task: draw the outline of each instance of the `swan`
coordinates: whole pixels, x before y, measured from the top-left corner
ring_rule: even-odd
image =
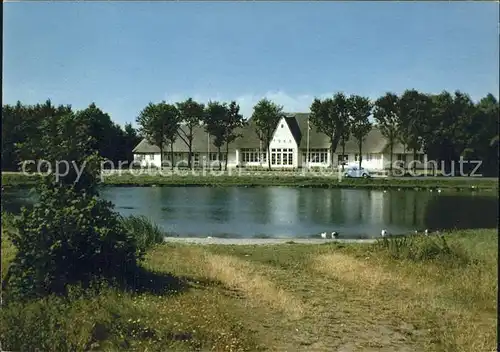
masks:
[[[327,234],[328,233],[324,232],[322,233],[321,234],[321,238],[326,239],[327,238]]]
[[[427,237],[429,234],[429,230],[427,229],[426,228],[424,232]]]
[[[381,232],[381,236],[384,237],[388,236],[388,234],[387,230],[383,229]]]
[[[335,231],[331,233],[332,240],[333,239],[337,239],[338,237],[338,233]]]

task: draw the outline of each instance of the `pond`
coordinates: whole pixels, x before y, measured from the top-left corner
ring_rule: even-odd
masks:
[[[328,189],[273,187],[252,188],[236,187],[213,188],[209,187],[106,187],[100,192],[103,198],[114,203],[116,211],[124,215],[145,215],[173,236],[191,237],[264,238],[317,238],[321,232],[337,231],[340,238],[370,238],[379,236],[382,228],[394,234],[412,233],[415,229],[497,228],[498,200],[497,196],[466,193],[440,193],[425,191],[413,191],[350,189]],[[4,190],[2,197],[2,209],[17,213],[21,206],[31,203],[33,198],[26,189]]]

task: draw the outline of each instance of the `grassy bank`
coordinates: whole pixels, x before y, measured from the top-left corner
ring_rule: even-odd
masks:
[[[195,176],[184,170],[184,175],[165,172],[165,176],[155,175],[144,175],[136,176],[126,173],[121,175],[113,174],[104,176],[104,184],[116,186],[210,186],[214,187],[223,186],[242,186],[247,187],[270,186],[333,188],[361,188],[384,189],[390,188],[417,189],[442,188],[440,189],[498,191],[498,179],[466,178],[442,178],[422,177],[355,179],[344,178],[339,181],[337,174],[313,173],[304,174],[288,172],[251,172],[247,171],[230,175],[224,173],[219,176],[212,174],[199,172]],[[2,174],[2,184],[7,187],[19,187],[33,185],[39,176],[25,176],[19,173]]]
[[[149,251],[144,266],[152,275],[149,289],[133,293],[109,288],[98,294],[75,292],[67,299],[52,297],[23,306],[11,305],[2,309],[1,339],[5,350],[21,350],[26,347],[50,351],[88,350],[93,349],[107,351],[127,349],[158,351],[172,350],[177,351],[207,350],[222,351],[309,351],[346,350],[421,351],[492,351],[496,345],[497,271],[497,230],[478,230],[449,233],[448,246],[435,237],[415,237],[411,240],[373,244],[352,244],[245,246],[163,244]],[[7,239],[2,235],[2,266],[4,271],[15,252]]]

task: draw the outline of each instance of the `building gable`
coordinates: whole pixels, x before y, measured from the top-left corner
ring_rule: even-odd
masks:
[[[273,134],[271,142],[271,148],[292,148],[296,149],[298,146],[297,139],[297,130],[294,135],[291,129],[295,127],[290,128],[290,126],[293,126],[293,121],[289,121],[293,118],[283,117],[279,122]]]

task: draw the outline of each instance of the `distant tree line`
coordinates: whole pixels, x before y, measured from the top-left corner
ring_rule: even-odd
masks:
[[[228,104],[223,102],[211,101],[206,106],[190,98],[184,101],[168,105],[165,101],[158,103],[150,103],[142,110],[137,118],[141,134],[145,136],[149,142],[158,146],[162,156],[168,145],[173,158],[173,145],[179,137],[188,149],[188,167],[192,169],[192,149],[194,137],[194,128],[204,125],[204,130],[210,135],[218,151],[218,160],[222,160],[221,153],[224,146],[227,154],[229,145],[241,135],[236,131],[245,125],[245,118],[239,113],[240,107],[233,101]],[[227,170],[227,156],[224,166]],[[223,164],[219,163],[219,169]],[[170,167],[174,167],[173,162]]]
[[[465,161],[482,161],[481,172],[486,175],[498,175],[498,135],[499,102],[491,93],[475,104],[467,94],[457,91],[452,94],[446,91],[435,95],[422,93],[415,90],[407,90],[399,96],[389,92],[372,103],[368,98],[355,95],[347,97],[342,93],[337,93],[333,97],[322,100],[316,99],[312,102],[310,118],[317,130],[329,136],[331,143],[331,152],[334,153],[340,142],[344,154],[345,143],[351,136],[356,139],[359,149],[359,162],[361,166],[363,141],[374,124],[388,141],[390,152],[390,168],[392,173],[393,159],[393,151],[395,143],[401,143],[406,150],[413,152],[414,160],[419,149],[427,154],[429,160],[434,160],[444,167],[444,171],[449,172],[462,157]],[[464,164],[464,169],[470,172],[473,165]],[[368,119],[373,116],[373,123]]]
[[[43,136],[50,134],[57,128],[58,119],[66,115],[76,114],[78,123],[87,125],[88,136],[90,140],[89,145],[92,150],[97,152],[100,156],[116,163],[120,161],[133,161],[132,149],[141,141],[137,132],[130,124],[126,124],[123,128],[111,120],[110,116],[97,107],[93,102],[85,109],[74,112],[70,105],[54,105],[48,99],[44,104],[26,105],[19,102],[14,105],[2,105],[2,141],[1,162],[2,170],[9,170],[14,171],[19,169],[19,161],[24,160],[37,160],[42,156],[41,145],[35,141],[41,141]],[[29,142],[33,147],[29,150],[23,148],[24,155],[20,155],[20,148],[16,148],[17,144]]]
[[[390,153],[390,167],[392,172],[394,145],[400,142],[407,151],[412,151],[415,159],[419,149],[427,154],[429,160],[435,160],[448,171],[462,158],[466,160],[478,160],[482,162],[481,173],[489,175],[498,175],[498,131],[499,103],[493,95],[489,94],[476,103],[465,93],[458,91],[451,93],[444,91],[439,94],[427,94],[411,89],[399,95],[389,92],[372,102],[369,98],[357,95],[346,96],[343,92],[336,93],[332,98],[314,99],[310,107],[310,121],[318,131],[327,135],[330,140],[330,153],[335,153],[340,145],[344,156],[346,142],[354,137],[358,145],[361,165],[364,140],[373,126],[377,126],[388,141]],[[164,102],[150,103],[140,111],[136,120],[139,127],[138,132],[128,123],[124,129],[112,122],[110,116],[92,104],[86,109],[77,112],[89,123],[93,148],[100,156],[115,162],[121,160],[133,160],[132,150],[142,137],[160,148],[162,155],[168,151],[173,154],[173,145],[179,138],[188,148],[188,167],[193,168],[192,151],[196,128],[202,127],[211,137],[220,157],[223,150],[227,153],[229,144],[241,136],[238,132],[247,122],[241,114],[239,105],[233,100],[229,103],[212,101],[205,105],[190,98],[184,101],[171,104]],[[15,170],[21,157],[15,153],[14,145],[28,139],[38,139],[50,125],[51,118],[71,112],[71,106],[54,106],[49,100],[45,104],[29,106],[18,103],[14,106],[4,105],[2,109],[2,170]],[[252,116],[256,133],[268,152],[273,133],[280,119],[284,116],[283,107],[267,99],[262,99],[254,107]],[[271,159],[268,154],[268,168]],[[227,169],[227,157],[224,165]]]

